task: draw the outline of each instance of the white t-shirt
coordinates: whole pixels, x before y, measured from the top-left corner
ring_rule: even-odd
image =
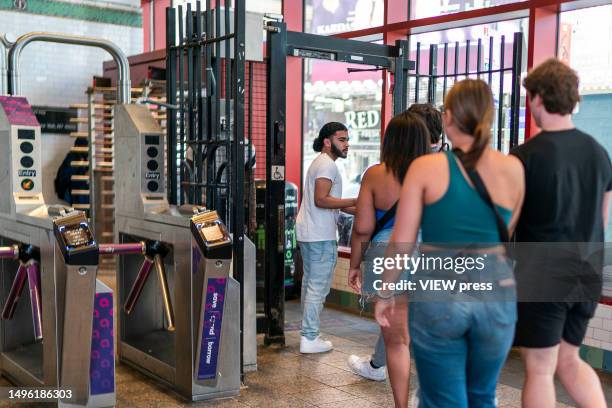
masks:
[[[337,240],[337,223],[339,215],[339,209],[327,209],[315,206],[315,181],[319,178],[325,178],[332,181],[332,186],[330,192],[331,197],[342,198],[342,179],[336,164],[327,153],[321,153],[312,163],[309,168],[305,179],[302,203],[296,220],[297,240],[304,242],[312,242],[333,240]]]

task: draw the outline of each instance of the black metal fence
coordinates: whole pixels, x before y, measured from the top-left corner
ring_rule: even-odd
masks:
[[[436,106],[442,106],[448,91],[454,83],[466,78],[479,78],[487,81],[492,90],[496,106],[496,116],[493,127],[493,144],[496,149],[506,152],[519,143],[520,124],[521,114],[524,120],[524,109],[521,113],[521,103],[520,82],[523,54],[523,34],[518,32],[513,35],[511,54],[505,36],[501,36],[496,48],[494,38],[489,36],[488,47],[483,46],[482,40],[429,45],[428,51],[423,52],[423,45],[417,41],[414,58],[411,51],[411,59],[416,58],[416,68],[408,73],[408,105],[415,103],[430,103]],[[498,62],[494,63],[497,57]]]
[[[167,146],[168,198],[172,205],[188,204],[203,205],[218,212],[233,234],[233,275],[240,284],[241,305],[244,298],[243,274],[244,270],[244,242],[245,216],[244,193],[245,163],[244,150],[245,18],[245,0],[233,0],[233,10],[228,7],[211,9],[211,0],[206,0],[202,11],[202,2],[196,2],[194,10],[190,3],[185,7],[167,8],[166,14],[167,34],[166,87],[168,108],[167,131]],[[243,327],[243,308],[240,309],[241,331]]]

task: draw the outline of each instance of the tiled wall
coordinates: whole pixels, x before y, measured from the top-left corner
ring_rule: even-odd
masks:
[[[372,304],[366,304],[362,311],[362,309],[359,303],[359,295],[354,292],[348,285],[348,275],[350,263],[349,259],[339,257],[336,267],[332,283],[332,288],[330,294],[326,300],[326,305],[330,305],[349,310],[356,313],[364,313],[368,314],[373,312]]]
[[[337,263],[332,284],[332,288],[337,290],[341,290],[349,292],[353,292],[351,288],[348,285],[348,283],[349,259],[339,257]]]
[[[583,344],[609,351],[612,351],[612,306],[600,304],[597,309],[594,318],[590,321],[585,340]]]
[[[65,107],[74,103],[87,102],[85,92],[91,83],[93,75],[102,75],[102,62],[111,58],[105,51],[96,48],[71,46],[49,43],[33,43],[23,50],[20,68],[22,94],[27,97],[30,104],[35,105]],[[32,31],[46,31],[82,35],[107,39],[117,44],[126,55],[139,54],[142,50],[142,28],[51,16],[0,10],[0,32],[9,32],[16,36]],[[45,146],[45,153],[43,159],[43,193],[47,204],[59,203],[60,199],[56,196],[53,182],[58,168],[74,142],[70,136],[46,133],[43,135]]]

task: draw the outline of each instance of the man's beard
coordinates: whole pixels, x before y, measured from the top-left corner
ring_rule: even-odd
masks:
[[[331,145],[331,152],[337,157],[341,158],[345,158],[347,157],[347,153],[345,153],[341,150],[333,143]]]

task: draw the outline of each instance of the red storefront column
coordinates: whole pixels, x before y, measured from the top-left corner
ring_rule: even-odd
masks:
[[[558,22],[559,4],[549,6],[530,9],[529,28],[527,67],[528,71],[547,59],[557,55],[557,44]],[[526,114],[527,116],[525,134],[525,139],[537,134],[539,130],[530,114],[529,104],[527,101]]]
[[[302,160],[302,137],[303,133],[302,120],[303,116],[302,111],[303,89],[303,58],[287,57],[286,86],[286,132],[286,181],[292,182],[300,188],[301,184]],[[282,12],[289,31],[303,31],[303,0],[283,0],[282,5]]]
[[[144,53],[165,48],[166,40],[166,20],[165,12],[166,8],[171,6],[171,0],[141,0],[144,48],[143,46]],[[153,33],[153,49],[151,49],[151,33]],[[151,19],[151,11],[153,11],[153,15]],[[150,26],[152,21],[153,27]],[[154,6],[151,8],[151,4]]]
[[[381,112],[381,141],[387,124],[393,116],[392,82],[393,80],[386,70],[383,70],[383,88]],[[411,0],[384,0],[385,11],[384,16],[384,25],[400,22],[408,20],[408,2]],[[398,32],[389,32],[385,31],[383,35],[383,42],[387,45],[395,45],[396,40],[406,39],[405,34]]]

